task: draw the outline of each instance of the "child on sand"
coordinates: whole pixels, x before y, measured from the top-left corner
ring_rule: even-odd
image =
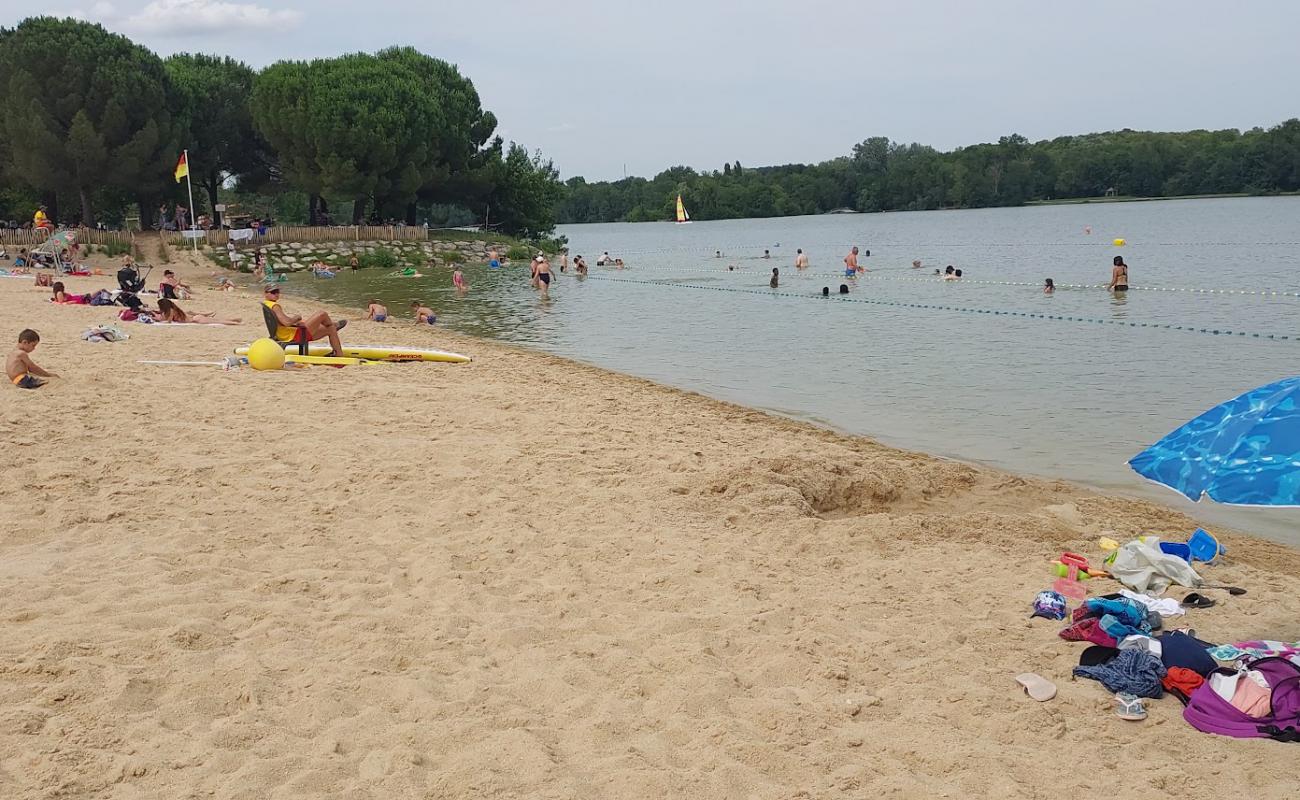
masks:
[[[30,357],[40,340],[38,333],[30,329],[25,329],[19,333],[17,348],[6,358],[6,374],[13,385],[26,389],[35,389],[45,385],[46,381],[39,380],[40,377],[49,378],[59,377],[56,373],[50,372],[37,365]]]
[[[468,291],[468,287],[466,283],[462,272],[459,266],[457,266],[454,271],[452,277],[453,285],[459,294],[463,294]]]
[[[382,323],[386,321],[388,314],[388,309],[376,299],[371,299],[367,309],[368,314],[367,319],[373,321]]]
[[[423,324],[434,325],[436,322],[436,315],[433,310],[423,305],[418,301],[413,301],[411,305],[416,318],[415,320],[416,324]]]

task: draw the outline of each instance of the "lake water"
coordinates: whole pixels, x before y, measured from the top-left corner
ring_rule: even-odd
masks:
[[[355,306],[378,295],[400,314],[417,295],[440,313],[440,323],[460,331],[504,340],[913,449],[1158,500],[1202,518],[1300,546],[1300,512],[1194,505],[1133,475],[1125,460],[1204,409],[1253,387],[1296,373],[1300,354],[1300,197],[1127,203],[705,222],[565,226],[561,231],[592,266],[589,280],[559,276],[546,303],[528,287],[525,263],[494,272],[475,264],[465,270],[473,291],[457,299],[445,269],[417,280],[361,272],[330,281],[294,278],[294,288]],[[1125,256],[1135,288],[1119,299],[1100,288],[1063,288],[1046,297],[1039,288],[1048,276],[1060,286],[1106,283],[1114,254]],[[821,287],[839,288],[843,256],[855,244],[871,255],[860,259],[872,272],[850,284],[849,301],[821,298]],[[932,272],[951,263],[965,272],[961,283],[938,282]],[[626,259],[622,272],[593,266],[603,250]],[[808,252],[813,266],[803,275],[792,268],[796,247]],[[781,268],[780,290],[767,287],[773,266]]]

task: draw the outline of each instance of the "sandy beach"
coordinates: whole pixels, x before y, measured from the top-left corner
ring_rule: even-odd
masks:
[[[264,372],[138,365],[140,359],[217,360],[264,333],[256,291],[215,292],[213,268],[180,255],[174,267],[199,293],[181,307],[244,318],[240,327],[169,327],[117,322],[132,338],[119,344],[81,342],[80,331],[113,320],[115,309],[52,305],[31,280],[0,279],[6,353],[24,326],[42,335],[34,360],[63,376],[39,391],[0,388],[5,457],[0,468],[0,798],[543,798],[1116,797],[1293,797],[1297,745],[1215,737],[1190,728],[1173,696],[1152,703],[1145,723],[1121,722],[1101,684],[1070,678],[1083,645],[1058,638],[1059,623],[1027,617],[1033,595],[1051,584],[1048,562],[1066,549],[1099,557],[1098,537],[1186,536],[1197,525],[1179,513],[1147,503],[898,450],[561,359],[401,322],[377,325],[352,308],[343,341],[435,347],[473,355],[471,365],[402,364]],[[1207,580],[1248,588],[1243,597],[1206,589],[1219,605],[1185,617],[1203,639],[1300,641],[1300,552],[1226,531],[1232,561],[1203,571]],[[1057,682],[1058,698],[1040,705],[1024,695],[1013,676],[1029,670]],[[107,277],[67,278],[69,292],[113,287],[110,263]],[[286,294],[291,311],[319,307]]]

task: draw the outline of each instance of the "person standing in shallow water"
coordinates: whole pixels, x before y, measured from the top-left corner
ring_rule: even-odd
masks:
[[[1121,256],[1115,256],[1113,260],[1112,277],[1107,289],[1116,292],[1127,291],[1129,287],[1128,267]]]
[[[798,249],[794,264],[797,270],[802,270],[808,268],[809,264],[808,256],[800,249]]]
[[[779,287],[779,268],[774,267],[772,270],[772,275],[769,283],[770,287],[774,289]]]
[[[866,272],[865,268],[859,266],[858,262],[859,248],[855,245],[844,259],[846,277],[852,277],[859,273]]]

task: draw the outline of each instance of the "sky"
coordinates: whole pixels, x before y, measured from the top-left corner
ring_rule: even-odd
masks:
[[[654,0],[441,2],[437,0],[250,0],[46,0],[41,12],[93,20],[166,56],[179,51],[229,54],[258,68],[282,59],[304,59],[406,44],[458,65],[500,122],[499,133],[553,159],[563,178],[579,175],[595,180],[654,174],[676,164],[709,171],[738,160],[748,166],[816,162],[847,154],[855,143],[873,135],[947,149],[1018,132],[1032,140],[1121,128],[1167,130],[1267,127],[1300,115],[1293,84],[1300,73],[1300,4],[1290,0],[1251,0],[1230,4],[1185,0],[1179,3],[1100,0],[1082,4],[1013,0],[784,0]],[[33,12],[30,1],[0,0],[0,24],[8,28]]]

